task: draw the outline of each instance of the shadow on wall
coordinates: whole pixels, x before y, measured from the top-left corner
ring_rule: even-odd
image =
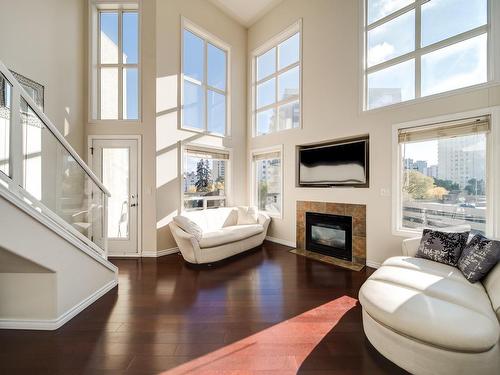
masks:
[[[156,78],[156,210],[157,232],[157,249],[162,250],[177,247],[169,229],[168,224],[181,208],[182,161],[181,149],[183,144],[194,143],[223,147],[223,139],[219,137],[214,137],[200,133],[181,129],[181,115],[182,105],[180,105],[179,76],[175,74]]]

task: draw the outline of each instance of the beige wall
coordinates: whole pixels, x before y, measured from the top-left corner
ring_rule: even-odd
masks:
[[[393,124],[413,120],[476,109],[500,104],[500,87],[483,89],[444,98],[364,113],[360,112],[359,94],[360,80],[358,69],[360,60],[359,39],[359,2],[340,0],[286,0],[250,28],[248,34],[248,53],[298,19],[303,18],[303,129],[297,129],[252,139],[250,116],[248,123],[248,150],[280,144],[284,144],[284,209],[283,220],[273,220],[269,236],[295,242],[295,205],[297,200],[310,200],[367,204],[367,256],[369,261],[380,262],[390,256],[399,254],[401,239],[392,235],[391,224],[392,198],[380,195],[380,189],[391,189],[391,129]],[[295,188],[295,145],[351,136],[370,133],[370,189],[339,188],[329,189]],[[248,96],[251,88],[250,74],[248,74]]]
[[[191,142],[233,148],[231,183],[231,204],[242,204],[246,202],[247,193],[246,184],[246,44],[247,33],[246,29],[227,16],[209,2],[204,0],[157,0],[156,15],[156,165],[156,208],[157,246],[158,250],[176,247],[167,224],[180,208],[181,175],[180,164],[180,142]],[[231,137],[223,140],[217,137],[201,136],[197,133],[182,130],[178,128],[180,117],[179,89],[181,68],[180,64],[181,42],[181,15],[231,46],[230,86],[231,98]]]
[[[80,155],[83,151],[85,98],[85,70],[86,64],[84,48],[86,42],[85,31],[85,1],[81,0],[26,0],[20,1],[0,0],[0,58],[7,67],[45,86],[45,112]]]

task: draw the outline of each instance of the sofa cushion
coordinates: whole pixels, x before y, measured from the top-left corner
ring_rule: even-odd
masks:
[[[491,240],[478,233],[466,246],[462,253],[458,263],[459,268],[467,279],[471,282],[477,282],[487,275],[490,270],[497,264],[500,258],[500,241]]]
[[[186,211],[179,215],[188,219],[192,222],[196,224],[201,230],[203,232],[215,230],[222,228],[226,226],[236,225],[237,221],[237,211],[235,208],[225,207],[221,207],[223,208],[200,210],[190,211]]]
[[[264,229],[262,225],[258,224],[249,224],[247,225],[242,225],[230,226],[219,229],[214,231],[204,232],[202,237],[199,242],[200,248],[208,248],[218,246],[248,238],[257,234],[261,233]]]
[[[420,244],[416,256],[417,257],[428,259],[438,262],[454,266],[456,266],[467,241],[470,232],[445,232],[428,229],[424,229]]]
[[[483,352],[489,350],[498,342],[500,328],[486,291],[480,283],[470,284],[457,268],[424,259],[408,257],[395,257],[387,260],[363,285],[359,293],[359,299],[365,311],[375,320],[396,332],[417,340],[449,350],[469,352]]]
[[[237,207],[238,213],[238,218],[237,223],[238,225],[247,224],[256,224],[258,221],[258,211],[256,207],[250,206],[251,207],[239,206],[241,207]]]

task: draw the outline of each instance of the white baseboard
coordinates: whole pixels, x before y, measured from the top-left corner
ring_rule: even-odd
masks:
[[[174,248],[166,249],[156,251],[154,250],[144,250],[139,254],[140,253],[128,254],[110,254],[109,253],[108,258],[142,258],[140,257],[149,258],[154,258],[172,254],[179,252],[178,246]]]
[[[381,264],[377,262],[369,261],[367,259],[366,264],[366,266],[373,268],[374,268],[378,269],[381,265]]]
[[[24,320],[4,319],[0,319],[0,329],[9,329],[32,330],[56,330],[62,326],[109,291],[119,284],[116,277],[115,279],[106,284],[91,295],[74,306],[56,319],[48,320]]]
[[[296,243],[294,242],[289,241],[273,237],[267,235],[265,239],[271,242],[277,243],[283,245],[296,248]]]
[[[143,257],[159,257],[172,254],[179,252],[179,251],[178,247],[173,247],[175,248],[166,249],[155,251],[143,251],[141,255]]]

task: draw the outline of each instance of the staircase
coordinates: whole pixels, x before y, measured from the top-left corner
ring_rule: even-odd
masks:
[[[107,198],[111,195],[99,180],[0,60],[0,329],[37,329],[52,330],[60,327],[101,296],[117,285],[118,269],[107,260]]]

